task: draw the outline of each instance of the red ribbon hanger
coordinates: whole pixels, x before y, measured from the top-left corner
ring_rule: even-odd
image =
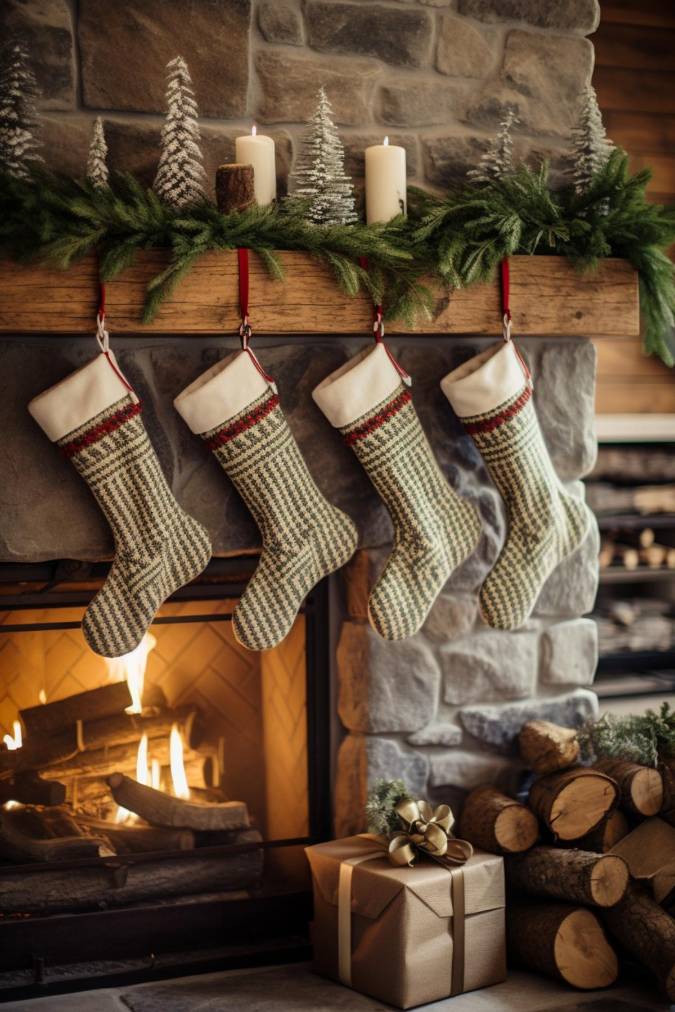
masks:
[[[249,320],[249,291],[250,285],[249,274],[249,250],[245,248],[237,248],[238,268],[238,281],[239,303],[241,321],[239,329],[242,350],[246,351],[257,370],[267,383],[276,390],[274,380],[265,371],[250,346],[250,341],[253,332]]]
[[[508,258],[504,258],[501,262],[500,267],[501,303],[502,313],[502,333],[504,341],[513,343],[513,348],[521,364],[527,383],[531,383],[531,373],[516,344],[512,340],[511,332],[512,322],[512,316],[510,306],[510,271]]]

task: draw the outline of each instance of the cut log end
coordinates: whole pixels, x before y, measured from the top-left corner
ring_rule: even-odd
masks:
[[[605,854],[599,857],[591,872],[590,883],[590,888],[592,899],[600,907],[612,907],[622,899],[626,892],[629,880],[629,872],[625,861],[621,858],[614,855]]]
[[[539,825],[536,817],[533,812],[521,805],[511,805],[500,812],[495,819],[494,832],[497,843],[505,853],[518,853],[529,850],[537,841],[539,834]]]
[[[588,910],[579,909],[571,912],[565,917],[557,931],[554,944],[554,959],[558,970],[563,979],[572,986],[586,990],[607,987],[614,983],[618,975],[618,962],[616,954],[608,943],[604,932],[596,917]]]
[[[545,823],[557,839],[565,841],[577,840],[593,830],[600,824],[614,806],[618,795],[617,785],[611,777],[597,770],[580,768],[547,775],[534,782],[530,790],[529,801],[533,810]]]

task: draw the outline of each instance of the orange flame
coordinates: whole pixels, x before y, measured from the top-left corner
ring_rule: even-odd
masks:
[[[190,795],[184,763],[184,753],[182,737],[178,727],[175,723],[170,731],[170,766],[173,790],[174,795],[179,798],[188,799]]]

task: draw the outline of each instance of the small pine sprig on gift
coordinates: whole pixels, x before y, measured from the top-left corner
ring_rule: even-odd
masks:
[[[357,221],[353,184],[344,171],[344,149],[333,120],[333,110],[322,86],[318,94],[318,103],[294,174],[295,188],[286,205],[289,210],[302,212],[309,222],[319,225],[344,225]]]
[[[500,123],[499,129],[497,134],[487,151],[482,156],[477,166],[467,172],[467,177],[471,182],[479,184],[486,184],[510,174],[513,170],[513,142],[511,133],[513,125],[517,122],[514,110],[509,107]]]
[[[179,210],[202,202],[205,198],[203,183],[205,179],[198,121],[198,109],[187,64],[180,55],[167,63],[167,114],[161,135],[162,147],[158,169],[153,185],[154,190],[162,201],[170,207]]]
[[[97,117],[95,121],[87,161],[86,178],[94,188],[104,188],[109,186],[109,172],[107,164],[107,156],[108,150],[101,117]]]
[[[38,122],[37,105],[39,91],[34,73],[30,67],[27,51],[20,41],[11,41],[4,47],[0,61],[0,169],[15,179],[27,179],[34,164],[43,160],[37,152],[40,144],[33,132]]]
[[[392,833],[399,825],[399,820],[394,807],[402,800],[411,796],[402,779],[390,780],[379,780],[375,782],[368,797],[365,807],[368,828],[369,832],[385,835]]]
[[[596,176],[606,165],[614,147],[611,141],[607,138],[595,90],[589,83],[582,94],[580,110],[577,122],[572,131],[573,146],[572,151],[573,160],[571,170],[575,191],[579,195],[587,192]]]
[[[675,713],[665,701],[659,711],[648,710],[642,715],[621,716],[606,714],[596,722],[588,722],[580,730],[578,735],[584,757],[592,761],[598,758],[617,758],[652,767],[656,766],[660,760],[667,760],[675,757]]]

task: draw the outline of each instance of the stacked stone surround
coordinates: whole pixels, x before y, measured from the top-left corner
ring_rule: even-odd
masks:
[[[593,71],[593,48],[586,36],[596,29],[599,17],[598,0],[306,0],[85,0],[4,0],[0,7],[0,35],[14,31],[27,40],[43,95],[45,158],[50,167],[82,175],[94,117],[103,116],[112,168],[136,172],[149,183],[155,174],[164,101],[164,69],[167,61],[180,52],[191,68],[200,110],[207,175],[212,181],[217,164],[234,160],[234,138],[256,121],[277,140],[279,187],[284,191],[319,85],[326,85],[347,149],[347,167],[358,182],[363,173],[363,147],[380,142],[385,133],[407,149],[410,179],[436,188],[462,177],[486,148],[507,106],[517,110],[516,155],[536,161],[545,155],[561,171],[578,97]]]

